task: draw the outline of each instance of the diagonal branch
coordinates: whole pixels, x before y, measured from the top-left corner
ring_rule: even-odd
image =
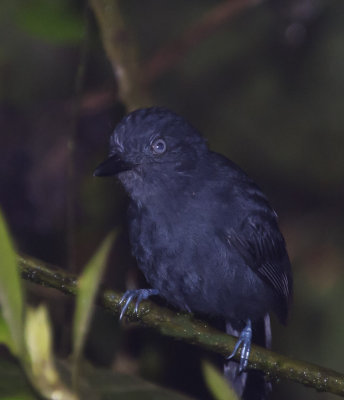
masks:
[[[176,66],[185,56],[192,49],[230,20],[251,7],[257,6],[265,0],[229,0],[223,1],[209,10],[204,16],[192,24],[180,36],[169,42],[164,44],[144,66],[139,64],[136,45],[131,31],[123,17],[119,5],[119,0],[89,0],[90,7],[94,13],[98,23],[105,51],[113,69],[118,85],[119,97],[127,106],[129,110],[152,104],[148,91],[149,86],[162,75]]]
[[[154,328],[164,335],[193,344],[226,356],[232,352],[236,342],[235,338],[212,328],[206,323],[196,319],[190,314],[175,312],[157,305],[150,301],[145,301],[140,305],[138,317],[134,312],[134,307],[129,306],[126,315],[130,320],[138,322],[145,326]],[[344,375],[326,368],[287,357],[252,344],[249,364],[249,368],[263,371],[273,381],[281,378],[292,380],[320,391],[325,391],[344,396]],[[56,289],[66,294],[75,295],[77,286],[77,278],[59,269],[53,268],[40,261],[27,256],[19,256],[18,260],[23,278],[38,284]],[[98,304],[115,315],[119,315],[121,308],[119,304],[121,294],[103,288],[98,295]],[[239,360],[239,353],[234,358]]]
[[[160,49],[156,53],[146,64],[143,72],[146,85],[149,85],[163,74],[176,66],[188,53],[192,49],[198,45],[231,19],[251,7],[256,6],[264,0],[226,0],[216,5],[202,18],[198,20],[177,38],[166,44]]]

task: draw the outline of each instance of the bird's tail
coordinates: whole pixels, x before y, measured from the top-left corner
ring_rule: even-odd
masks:
[[[250,371],[239,373],[239,363],[232,361],[228,361],[224,367],[224,375],[240,398],[244,400],[260,400],[267,399],[268,395],[271,390],[271,384],[267,382],[263,373],[259,371]],[[267,348],[271,348],[271,331],[270,318],[267,313],[265,317],[252,323],[252,342],[256,344]],[[226,332],[231,335],[238,336],[240,332],[233,328],[229,322],[226,322]]]

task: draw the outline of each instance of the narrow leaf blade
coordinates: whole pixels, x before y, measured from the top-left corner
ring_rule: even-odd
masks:
[[[86,266],[78,281],[78,285],[76,301],[76,305],[73,326],[73,349],[74,371],[74,377],[75,377],[78,361],[82,351],[93,310],[93,305],[99,284],[106,264],[106,260],[116,234],[113,232],[108,235]]]
[[[56,367],[52,347],[52,332],[51,325],[47,310],[45,306],[41,305],[35,309],[31,308],[27,308],[27,313],[25,327],[25,340],[27,351],[27,356],[24,365],[27,374],[32,384],[43,398],[50,399],[79,400],[77,395],[68,389],[61,379]]]
[[[204,361],[202,364],[203,374],[207,385],[215,400],[239,400],[239,398],[236,394],[234,390],[230,387],[228,383],[224,377],[213,365],[208,362]]]
[[[16,355],[22,354],[23,350],[23,294],[20,275],[17,265],[17,262],[13,244],[4,218],[0,209],[0,304],[2,311],[3,317],[8,327],[13,343],[11,347],[12,352]]]
[[[2,313],[0,308],[0,344],[4,344],[5,346],[9,348],[9,349],[14,355],[16,352],[16,346],[14,342],[13,341],[8,325],[3,317]]]

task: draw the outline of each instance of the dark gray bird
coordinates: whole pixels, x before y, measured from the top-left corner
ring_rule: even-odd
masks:
[[[225,372],[239,395],[251,399],[265,398],[269,390],[262,374],[254,371],[243,372],[247,367],[251,340],[269,348],[271,339],[269,313],[274,311],[282,323],[286,322],[292,291],[292,280],[290,264],[283,237],[278,227],[277,216],[265,196],[254,182],[235,164],[223,156],[209,150],[205,140],[185,119],[164,108],[146,108],[132,112],[119,123],[110,139],[110,156],[94,172],[95,176],[116,176],[121,181],[130,197],[129,216],[129,229],[132,252],[152,289],[143,289],[126,292],[122,299],[122,317],[131,301],[136,297],[136,312],[140,301],[152,295],[159,295],[178,308],[225,319],[228,333],[239,335],[237,346],[229,360],[242,345],[240,366],[233,361],[228,362]]]

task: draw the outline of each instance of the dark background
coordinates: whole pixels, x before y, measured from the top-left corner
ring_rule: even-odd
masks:
[[[228,156],[254,178],[268,195],[280,218],[280,225],[286,239],[295,277],[294,303],[287,328],[274,324],[273,348],[283,353],[340,371],[344,371],[344,317],[342,312],[344,301],[344,218],[343,211],[344,189],[344,5],[342,1],[301,0],[289,1],[273,0],[246,8],[198,40],[158,76],[153,76],[147,88],[153,99],[152,104],[164,105],[183,115],[207,137],[211,148]],[[75,270],[80,271],[108,231],[125,222],[126,196],[114,179],[102,180],[91,177],[94,168],[106,155],[109,134],[125,112],[125,106],[118,98],[116,81],[103,49],[94,17],[82,0],[2,0],[0,4],[0,200],[19,250],[62,267],[70,264],[70,222],[67,205],[72,205],[75,224]],[[190,346],[161,337],[151,331],[121,326],[110,316],[98,311],[87,348],[87,354],[92,361],[125,372],[139,374],[152,381],[181,390],[198,398],[207,398],[200,368],[200,359],[212,356]],[[120,1],[125,22],[137,45],[139,65],[147,66],[157,52],[167,47],[170,41],[187,35],[188,29],[223,2],[212,0],[137,0]],[[142,279],[129,255],[126,231],[123,225],[122,233],[115,245],[104,282],[109,286],[120,289],[142,284]],[[28,285],[32,301],[43,298],[53,306],[57,352],[61,355],[68,354],[69,320],[72,303],[57,292]],[[335,396],[321,394],[289,382],[280,382],[274,389],[274,399],[290,398],[329,399]],[[76,76],[81,64],[85,68],[80,107],[75,112]],[[72,180],[68,178],[68,141],[75,136]]]

